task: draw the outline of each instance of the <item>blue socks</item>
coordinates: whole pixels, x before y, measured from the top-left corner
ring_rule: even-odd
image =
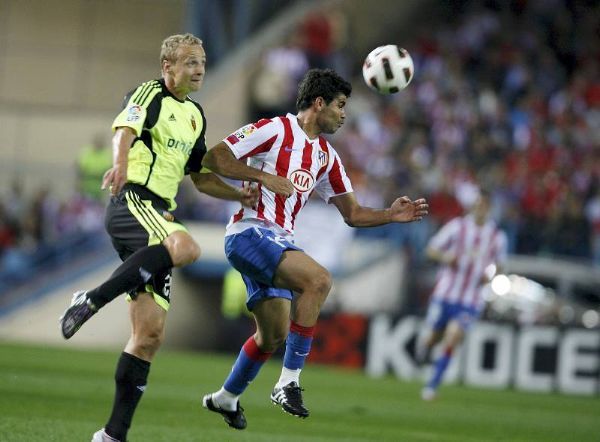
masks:
[[[223,386],[225,390],[238,396],[242,394],[249,384],[256,376],[264,363],[270,357],[272,353],[267,353],[260,350],[256,343],[252,335],[242,347],[237,359],[232,367],[232,371],[226,380]]]
[[[310,327],[304,327],[292,322],[290,326],[290,331],[286,340],[286,348],[283,366],[290,370],[302,369],[307,356],[309,354],[312,342],[314,330],[314,326]]]
[[[254,337],[250,337],[243,346],[232,368],[232,371],[227,378],[222,388],[233,395],[238,396],[242,394],[252,380],[256,377],[262,366],[272,354],[261,351],[255,342]],[[310,351],[314,330],[314,326],[310,327],[305,327],[292,322],[290,326],[290,331],[286,340],[286,349],[284,357],[282,375],[278,384],[285,385],[293,381],[298,382],[298,377],[301,370]]]
[[[428,388],[437,389],[442,380],[443,375],[449,364],[452,356],[453,348],[446,348],[443,355],[438,358],[435,363],[434,368],[434,372],[432,377],[427,385]]]

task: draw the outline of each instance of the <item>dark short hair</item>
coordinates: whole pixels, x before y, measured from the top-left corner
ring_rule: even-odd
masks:
[[[352,89],[351,84],[340,76],[332,69],[309,69],[299,84],[296,105],[298,111],[304,110],[310,107],[317,97],[322,97],[327,105],[331,103],[339,94],[343,94],[347,97],[350,97]]]

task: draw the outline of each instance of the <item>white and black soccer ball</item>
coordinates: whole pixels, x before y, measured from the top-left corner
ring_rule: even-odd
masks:
[[[364,79],[367,85],[372,89],[384,95],[392,94],[398,92],[408,86],[413,77],[414,71],[414,66],[412,58],[406,50],[395,45],[384,45],[376,48],[368,54],[363,64],[362,70]]]

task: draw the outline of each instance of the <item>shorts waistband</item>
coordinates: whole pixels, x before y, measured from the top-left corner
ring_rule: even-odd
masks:
[[[146,187],[142,185],[135,183],[127,183],[122,187],[122,192],[131,191],[139,195],[142,199],[149,200],[162,206],[164,206],[164,209],[167,210],[169,206],[168,202],[164,199],[153,192]]]

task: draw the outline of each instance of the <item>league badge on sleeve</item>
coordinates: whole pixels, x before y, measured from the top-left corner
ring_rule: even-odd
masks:
[[[138,105],[133,104],[128,108],[126,121],[131,122],[135,122],[139,120],[141,116],[142,112],[142,108]]]
[[[234,133],[228,136],[227,139],[231,144],[234,144],[246,138],[251,134],[257,130],[257,127],[253,124],[249,124],[245,126],[244,126]]]

